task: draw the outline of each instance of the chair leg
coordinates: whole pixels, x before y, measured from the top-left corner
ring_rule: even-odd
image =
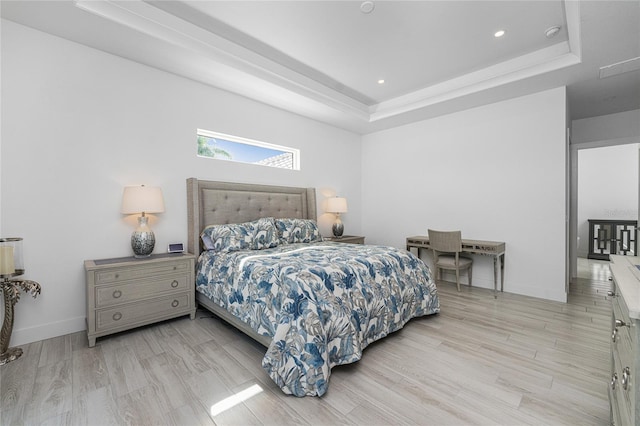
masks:
[[[472,284],[472,267],[469,267],[468,270],[468,277],[469,285],[471,288]]]
[[[457,291],[460,292],[460,273],[459,269],[456,269],[456,277]]]

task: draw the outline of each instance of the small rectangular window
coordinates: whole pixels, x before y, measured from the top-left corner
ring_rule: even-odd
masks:
[[[300,170],[299,159],[300,155],[298,149],[291,148],[254,140],[198,129],[197,132],[197,156],[258,165],[295,170]]]

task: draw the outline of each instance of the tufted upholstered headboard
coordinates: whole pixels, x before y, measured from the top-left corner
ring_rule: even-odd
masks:
[[[199,236],[203,228],[210,225],[233,223],[242,223],[264,217],[317,219],[315,189],[225,182],[199,180],[195,178],[187,178],[188,239],[187,248],[190,253],[199,254],[201,245]]]

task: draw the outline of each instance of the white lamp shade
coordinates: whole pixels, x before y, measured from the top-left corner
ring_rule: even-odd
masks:
[[[123,214],[152,213],[160,213],[165,211],[164,202],[161,188],[157,187],[142,186],[129,186],[125,187],[123,193],[121,213]]]
[[[347,206],[347,202],[346,198],[340,197],[334,197],[327,200],[327,212],[332,213],[344,213],[348,212]]]

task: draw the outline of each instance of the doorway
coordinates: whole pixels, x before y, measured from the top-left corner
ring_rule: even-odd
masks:
[[[581,278],[586,278],[586,274],[593,274],[595,279],[600,280],[603,273],[608,273],[608,267],[603,268],[608,262],[593,262],[588,256],[590,243],[589,238],[588,219],[611,219],[638,220],[638,175],[639,165],[638,152],[640,145],[637,139],[625,138],[616,140],[587,143],[571,146],[571,161],[570,238],[569,245],[571,272],[571,281]]]

